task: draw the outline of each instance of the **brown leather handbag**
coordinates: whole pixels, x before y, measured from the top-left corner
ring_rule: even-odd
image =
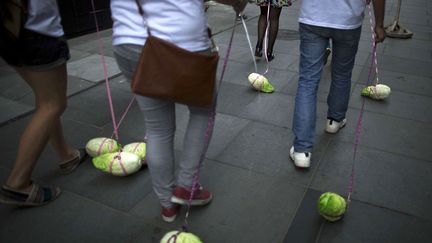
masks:
[[[216,72],[219,56],[217,52],[203,51],[205,52],[191,52],[181,48],[167,41],[151,35],[149,30],[149,35],[144,46],[132,80],[131,87],[133,92],[140,95],[167,100],[194,106],[203,107],[210,107],[214,101]],[[143,13],[141,6],[137,3],[141,14]]]

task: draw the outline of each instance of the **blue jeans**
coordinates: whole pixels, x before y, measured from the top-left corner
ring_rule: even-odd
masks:
[[[317,91],[324,63],[323,57],[330,38],[332,39],[331,86],[327,100],[328,108],[327,117],[339,122],[344,119],[347,111],[350,93],[352,72],[361,32],[361,27],[350,30],[337,29],[308,25],[300,23],[299,29],[300,33],[300,58],[298,87],[295,102],[295,107],[293,121],[293,132],[295,136],[293,145],[296,152],[311,152],[314,142],[316,114]]]

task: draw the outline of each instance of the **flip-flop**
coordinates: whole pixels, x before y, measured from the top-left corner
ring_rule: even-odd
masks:
[[[88,155],[85,149],[81,148],[82,149],[78,149],[78,155],[74,158],[68,161],[60,163],[59,165],[61,174],[68,174],[72,172],[83,162],[88,158]]]
[[[31,188],[30,193],[22,192],[16,190],[5,185],[0,188],[0,203],[11,204],[11,205],[32,207],[37,206],[42,206],[48,203],[53,201],[59,197],[61,191],[59,187],[43,187],[33,183]]]

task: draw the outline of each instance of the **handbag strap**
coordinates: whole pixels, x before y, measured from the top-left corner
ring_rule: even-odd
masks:
[[[140,0],[135,0],[136,4],[137,5],[139,14],[143,17],[144,20],[144,11],[139,1]],[[151,35],[150,28],[148,24],[147,25],[147,32],[150,37]]]

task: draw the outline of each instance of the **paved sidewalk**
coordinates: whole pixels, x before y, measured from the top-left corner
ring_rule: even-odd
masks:
[[[213,202],[205,208],[193,208],[188,220],[190,230],[207,242],[241,243],[318,242],[429,242],[432,237],[432,75],[432,2],[425,0],[410,0],[402,3],[401,24],[414,32],[413,38],[405,40],[387,38],[378,48],[379,75],[381,82],[392,87],[392,95],[386,100],[381,102],[366,100],[363,124],[355,170],[354,192],[348,213],[342,221],[334,223],[324,222],[316,212],[317,197],[325,191],[333,191],[346,196],[352,161],[354,136],[361,103],[360,90],[366,84],[371,54],[371,36],[368,16],[366,16],[352,80],[352,92],[346,127],[334,136],[324,132],[331,65],[325,67],[318,95],[316,142],[311,168],[306,171],[296,170],[289,158],[289,150],[293,137],[291,126],[298,75],[299,49],[297,18],[300,2],[282,10],[279,33],[275,48],[275,59],[271,62],[268,77],[277,91],[272,94],[258,93],[250,87],[246,76],[255,69],[245,34],[239,21],[226,74],[220,90],[215,130],[201,175],[202,181],[214,194]],[[147,169],[127,177],[113,177],[96,170],[89,160],[68,176],[60,176],[53,150],[49,146],[44,152],[33,174],[34,181],[62,186],[63,194],[59,199],[45,207],[24,209],[0,205],[0,242],[158,242],[167,231],[180,228],[184,220],[185,208],[175,223],[164,223],[160,217],[160,207],[151,187],[150,175]],[[82,146],[93,137],[111,135],[112,129],[96,33],[69,40],[72,56],[69,64],[68,107],[63,117],[66,136],[73,146]],[[0,62],[0,182],[5,181],[14,160],[20,135],[32,112],[33,98],[30,90],[11,68]],[[112,54],[111,30],[101,32],[105,51],[109,77],[116,115],[118,119],[132,97],[128,84],[119,71]],[[221,58],[225,55],[234,17],[230,8],[222,5],[210,6],[208,17],[221,52]],[[135,103],[120,128],[120,143],[142,140],[144,135],[143,118]],[[176,111],[178,124],[175,142],[176,153],[180,154],[188,115],[187,108],[179,104]],[[248,30],[254,47],[259,9],[250,3],[246,9]],[[395,15],[397,0],[387,0],[386,23],[390,23]],[[262,73],[267,67],[262,60],[257,67]]]

